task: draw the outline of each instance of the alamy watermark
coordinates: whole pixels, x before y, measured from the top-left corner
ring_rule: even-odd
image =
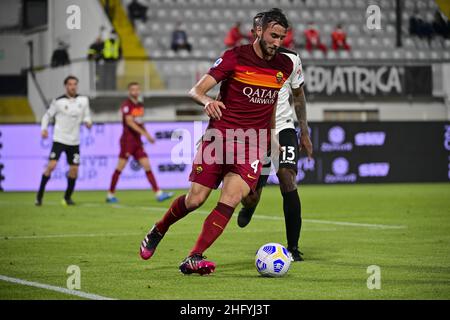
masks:
[[[80,30],[81,28],[81,10],[79,6],[75,5],[71,5],[66,8],[66,13],[68,16],[66,20],[66,25],[67,29],[72,30]]]
[[[368,30],[380,30],[382,29],[381,24],[381,10],[379,6],[377,5],[369,5],[366,10],[366,26]]]
[[[80,290],[81,288],[81,270],[79,266],[75,265],[71,265],[67,268],[66,272],[69,276],[66,283],[68,289],[71,290]]]
[[[375,265],[369,265],[366,272],[370,275],[367,280],[367,288],[370,290],[377,289],[381,289],[381,269],[379,266]]]

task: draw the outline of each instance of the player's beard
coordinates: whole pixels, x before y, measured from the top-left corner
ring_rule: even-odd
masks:
[[[259,42],[263,56],[271,58],[274,56],[277,50],[273,48],[273,53],[270,53],[269,51],[269,47],[266,41],[265,41],[261,38],[259,41]]]
[[[77,94],[77,90],[75,89],[71,89],[73,90],[68,90],[67,94],[68,94],[69,97],[75,97]]]

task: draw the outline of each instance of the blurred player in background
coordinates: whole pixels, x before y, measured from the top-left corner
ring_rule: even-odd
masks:
[[[139,101],[140,97],[140,85],[136,82],[131,82],[128,86],[128,98],[122,103],[121,108],[123,131],[120,141],[120,151],[118,164],[114,172],[112,177],[109,191],[107,195],[106,202],[111,203],[119,202],[115,195],[116,186],[120,176],[127,163],[130,156],[133,156],[136,161],[138,161],[145,171],[146,176],[153,190],[158,201],[163,201],[173,196],[173,193],[168,193],[161,190],[158,186],[157,182],[151,169],[148,156],[143,147],[141,136],[143,136],[152,144],[156,143],[154,139],[146,129],[143,122],[144,110],[144,105]]]
[[[278,51],[291,59],[294,64],[294,71],[284,84],[278,95],[278,102],[276,116],[276,131],[281,149],[277,174],[280,184],[280,189],[283,199],[283,206],[287,239],[288,244],[287,248],[291,255],[293,261],[302,261],[301,253],[298,248],[298,243],[300,236],[302,222],[301,213],[301,204],[297,189],[296,179],[298,167],[299,151],[303,148],[305,149],[309,158],[312,158],[312,145],[309,136],[306,114],[306,102],[303,89],[304,79],[301,61],[297,53],[281,47]],[[238,217],[238,225],[243,228],[248,225],[259,202],[263,187],[267,184],[268,175],[263,174],[259,178],[256,191],[250,193],[247,197],[242,200],[243,207],[240,211]],[[300,134],[300,143],[298,140],[294,124],[293,112],[289,100],[291,89],[296,114],[299,122]],[[264,13],[258,13],[253,20],[253,28],[252,32],[254,33]],[[270,168],[270,162],[266,165]]]
[[[79,148],[80,140],[80,124],[84,123],[89,130],[92,126],[92,122],[90,114],[89,99],[85,96],[81,96],[77,94],[78,80],[75,76],[68,76],[64,81],[66,93],[52,101],[51,105],[43,117],[41,123],[41,134],[44,139],[48,138],[48,127],[50,120],[54,118],[55,122],[53,136],[53,143],[47,167],[42,176],[40,186],[36,198],[35,204],[41,207],[46,185],[50,178],[51,174],[55,168],[62,152],[66,153],[67,161],[70,167],[68,174],[68,183],[62,203],[64,205],[75,205],[71,197],[74,190],[78,172],[78,167],[80,163],[80,152]]]
[[[187,194],[176,199],[161,220],[157,222],[143,240],[140,249],[140,254],[143,259],[148,259],[153,256],[157,246],[171,225],[198,208],[206,201],[212,190],[217,188],[223,182],[220,198],[216,206],[204,221],[203,227],[195,245],[179,267],[180,271],[185,274],[208,274],[215,271],[215,263],[204,259],[203,254],[223,232],[238,204],[250,191],[255,189],[262,167],[259,151],[255,161],[247,153],[255,147],[226,132],[255,130],[266,134],[275,128],[275,115],[278,93],[284,83],[294,70],[294,66],[290,58],[277,52],[287,32],[288,22],[284,14],[279,11],[268,11],[261,17],[261,25],[257,27],[256,33],[258,38],[253,44],[245,45],[228,50],[216,62],[207,74],[189,91],[194,100],[203,106],[210,120],[207,133],[212,131],[222,133],[212,142],[204,139],[198,150],[190,175],[191,187]],[[247,151],[244,159],[235,156],[229,161],[223,162],[223,146],[214,155],[212,159],[203,158],[214,143],[228,147],[232,150],[242,147]],[[220,81],[220,101],[211,98],[206,94]],[[265,145],[260,145],[255,148],[265,148]]]

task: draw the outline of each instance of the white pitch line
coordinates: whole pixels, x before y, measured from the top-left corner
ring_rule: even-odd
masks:
[[[388,225],[380,224],[358,223],[342,221],[323,220],[315,219],[303,219],[304,222],[335,225],[353,227],[358,227],[378,229],[405,229],[408,227],[405,225]],[[134,209],[147,211],[152,210],[162,212],[166,212],[168,209],[159,207],[131,206],[118,204],[111,205],[111,207],[118,209]],[[283,220],[284,222],[284,217],[261,215],[258,214],[253,216],[255,219],[266,220]],[[79,206],[90,207],[105,207],[106,205],[94,203],[84,203]],[[201,214],[209,214],[209,211],[199,210],[194,211]],[[58,205],[58,202],[46,202],[46,204],[54,205]],[[0,201],[0,203],[4,203],[7,201]]]
[[[51,285],[28,281],[16,278],[8,277],[9,276],[0,275],[0,280],[8,282],[22,285],[27,286],[39,288],[52,291],[58,292],[83,298],[93,300],[117,300],[112,298],[102,296],[81,291],[66,289],[68,288],[59,287]]]
[[[99,237],[97,238],[106,237],[111,237],[134,236],[141,236],[145,233],[139,232],[141,233],[103,233],[81,234],[59,234],[45,235],[23,236],[14,236],[0,235],[0,241],[15,240],[34,240],[45,239],[68,238],[82,238]],[[329,231],[336,231],[336,228],[308,228],[308,231],[318,232]],[[255,230],[251,229],[244,232],[249,233],[267,233],[267,230]],[[177,235],[186,235],[197,234],[197,231],[188,232],[184,231],[185,232],[176,232]],[[230,230],[226,233],[241,233],[244,231],[238,230]],[[280,229],[279,232],[283,232]]]
[[[326,224],[341,225],[345,226],[362,227],[381,229],[404,229],[408,227],[405,225],[389,225],[377,224],[357,223],[348,222],[332,221],[323,220],[311,219],[303,219],[303,221],[320,224]]]
[[[404,225],[390,225],[378,224],[358,223],[339,221],[322,220],[314,219],[301,219],[305,222],[315,223],[320,224],[327,224],[344,226],[357,227],[362,227],[380,229],[404,229],[408,227]],[[113,203],[112,207],[119,209],[135,209],[148,211],[151,210],[163,212],[167,212],[167,208],[155,207],[133,206],[114,204]],[[283,220],[284,222],[284,217],[273,216],[261,215],[260,214],[252,216],[256,219],[265,220]],[[101,205],[91,203],[89,204],[82,204],[82,206],[93,207],[104,207]],[[201,214],[210,214],[210,211],[200,210],[194,211]]]
[[[51,239],[64,238],[82,238],[99,237],[97,238],[106,237],[111,237],[134,236],[141,236],[145,234],[145,232],[136,233],[103,233],[81,234],[61,234],[45,235],[23,236],[14,236],[0,235],[0,241],[15,240]],[[335,231],[338,229],[329,227],[327,228],[308,228],[308,232],[318,232],[331,231]],[[257,230],[251,229],[244,232],[249,233],[267,233],[267,230]],[[197,231],[188,232],[184,231],[185,232],[176,232],[177,235],[186,235],[197,234]],[[241,233],[245,231],[239,230],[230,230],[226,233]],[[278,232],[283,232],[282,230],[278,230]]]
[[[6,235],[0,236],[0,240],[4,240],[27,239],[42,239],[63,238],[73,238],[96,237],[102,237],[129,236],[140,235],[143,233],[104,233],[82,234],[72,234],[68,233],[70,234],[63,234],[45,235],[23,236],[8,236]]]
[[[323,224],[338,225],[342,226],[359,227],[373,228],[380,229],[403,229],[408,227],[404,225],[388,225],[378,224],[358,223],[339,221],[322,220],[314,219],[302,219],[302,221],[312,223]],[[263,220],[280,220],[284,221],[284,217],[272,216],[262,215],[256,214],[252,218]],[[136,209],[154,210],[163,211],[167,211],[167,209],[158,207],[136,207]],[[210,212],[202,210],[196,210],[195,212],[202,214],[210,214]],[[124,208],[135,208],[133,207],[121,206]]]

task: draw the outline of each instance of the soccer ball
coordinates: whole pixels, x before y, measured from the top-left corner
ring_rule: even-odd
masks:
[[[263,276],[270,277],[280,277],[287,273],[289,269],[291,261],[290,255],[288,251],[283,245],[276,243],[268,243],[264,245],[257,251],[255,259],[255,263],[257,271]]]

